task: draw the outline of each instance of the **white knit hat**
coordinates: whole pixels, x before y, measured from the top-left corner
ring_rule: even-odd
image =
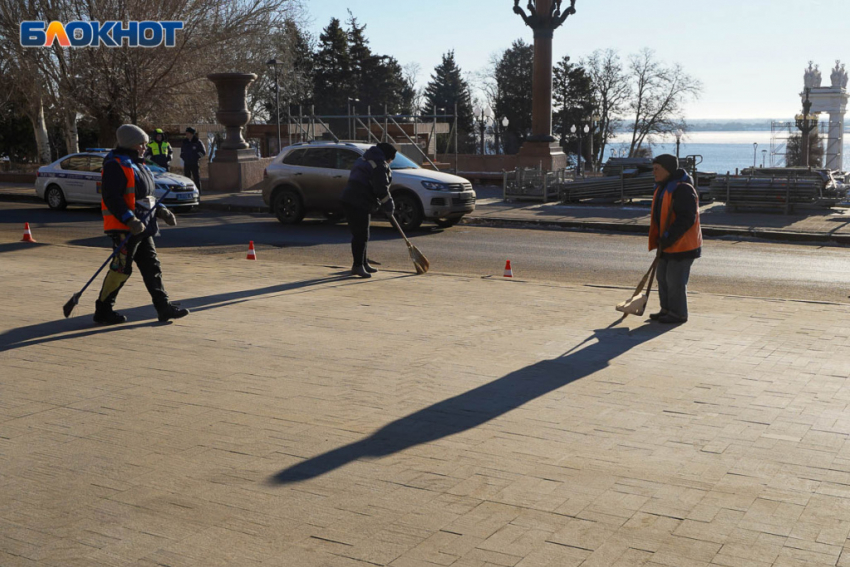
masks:
[[[138,145],[148,143],[149,138],[145,131],[133,124],[124,124],[117,129],[116,135],[118,146],[125,148],[134,148]]]

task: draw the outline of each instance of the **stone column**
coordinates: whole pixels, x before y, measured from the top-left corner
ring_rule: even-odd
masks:
[[[532,135],[528,140],[536,142],[551,142],[556,141],[552,135],[552,103],[553,77],[553,55],[552,42],[554,30],[547,27],[535,28],[534,37],[533,95],[532,118]],[[551,0],[539,0],[537,4],[539,13],[548,13],[551,9]]]
[[[520,0],[515,0],[514,12],[522,17],[525,23],[534,30],[534,58],[533,79],[532,134],[521,147],[517,162],[520,167],[535,167],[542,166],[544,170],[557,170],[566,168],[566,156],[552,135],[552,84],[553,80],[552,43],[554,30],[561,26],[568,17],[576,12],[574,6],[576,0],[570,0],[570,6],[561,12],[562,0],[530,0],[528,3],[529,15],[519,6]]]

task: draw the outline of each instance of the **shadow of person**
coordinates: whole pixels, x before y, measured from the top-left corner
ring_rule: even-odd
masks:
[[[282,485],[318,477],[358,459],[383,457],[422,444],[431,442],[472,429],[540,397],[578,380],[592,375],[608,366],[610,361],[637,346],[661,335],[671,328],[655,324],[646,324],[632,331],[626,328],[614,328],[621,319],[608,327],[594,331],[593,335],[557,358],[539,362],[506,375],[498,379],[453,397],[434,404],[386,425],[369,437],[306,460],[283,470],[268,479],[269,483]]]
[[[94,335],[131,329],[160,323],[156,322],[140,323],[93,328],[90,314],[64,319],[59,319],[8,330],[0,335],[0,352],[20,348],[67,339],[81,338]],[[181,306],[187,307],[196,312],[229,306],[280,293],[320,286],[337,282],[355,284],[361,280],[352,280],[349,272],[341,272],[327,277],[291,282],[249,290],[237,291],[211,295],[179,301]],[[118,310],[132,320],[143,319],[153,315],[153,305]],[[57,312],[62,308],[58,305]]]

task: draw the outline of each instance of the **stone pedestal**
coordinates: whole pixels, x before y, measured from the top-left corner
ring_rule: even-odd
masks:
[[[247,87],[258,77],[253,73],[218,73],[206,76],[216,86],[219,102],[219,108],[216,114],[217,121],[226,127],[226,138],[216,152],[213,161],[209,165],[209,178],[205,186],[206,190],[216,192],[239,192],[254,186],[262,180],[265,163],[258,159],[255,152],[243,138],[242,131],[252,116],[246,106]]]
[[[565,169],[567,165],[567,158],[559,144],[556,142],[546,142],[526,141],[521,148],[517,157],[517,166],[527,168],[537,168],[542,165],[543,171],[553,171]]]

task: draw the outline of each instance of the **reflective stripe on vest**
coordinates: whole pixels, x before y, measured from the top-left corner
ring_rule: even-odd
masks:
[[[148,143],[148,147],[150,148],[152,156],[164,155],[168,155],[170,149],[170,145],[167,141],[159,142],[153,141]]]
[[[660,237],[676,219],[676,215],[673,209],[673,194],[681,183],[690,188],[696,201],[696,216],[694,224],[671,246],[661,251],[668,253],[676,253],[692,251],[702,246],[702,236],[700,222],[699,203],[696,191],[691,185],[680,181],[670,189],[660,186],[656,189],[653,199],[649,237],[649,250],[655,250],[658,246],[658,241]],[[655,209],[658,191],[664,191],[662,198],[660,219],[665,226],[661,227],[656,223]],[[668,218],[670,219],[667,225]]]
[[[135,187],[136,176],[133,166],[126,166],[122,163],[120,158],[114,157],[119,164],[123,171],[127,180],[127,184],[124,195],[124,201],[129,211],[134,212],[136,200]],[[102,214],[104,221],[104,231],[130,231],[129,227],[124,224],[109,211],[102,198],[101,204]],[[101,175],[103,174],[103,170],[101,170]]]

